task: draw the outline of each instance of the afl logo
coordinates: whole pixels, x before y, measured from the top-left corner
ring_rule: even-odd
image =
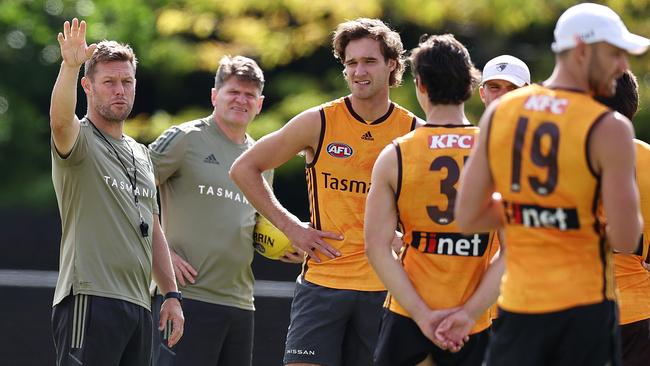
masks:
[[[332,156],[338,158],[347,158],[353,155],[353,149],[348,145],[343,143],[333,142],[334,143],[330,143],[327,147],[327,152]]]

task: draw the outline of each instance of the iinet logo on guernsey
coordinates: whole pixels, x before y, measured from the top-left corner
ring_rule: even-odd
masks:
[[[530,95],[524,104],[524,109],[533,111],[546,112],[559,115],[564,113],[567,108],[569,103],[568,99],[562,98],[555,98],[551,96],[547,95]]]
[[[474,143],[474,135],[445,134],[440,135],[433,135],[429,136],[428,141],[429,149],[457,148],[466,149],[471,149]]]
[[[422,252],[432,254],[458,256],[480,257],[484,255],[489,241],[489,233],[477,233],[469,235],[465,235],[458,233],[446,233],[426,232],[414,231],[412,234],[413,239],[411,245],[416,249]]]
[[[554,228],[561,231],[576,230],[580,228],[577,211],[575,208],[567,208],[545,207],[534,205],[526,205],[503,201],[506,218],[509,224],[517,224],[533,228]]]

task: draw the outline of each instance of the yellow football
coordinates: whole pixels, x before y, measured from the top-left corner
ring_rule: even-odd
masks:
[[[284,255],[286,251],[295,252],[290,241],[283,232],[274,226],[269,220],[258,214],[253,234],[253,245],[256,251],[263,256],[270,259],[278,259]]]

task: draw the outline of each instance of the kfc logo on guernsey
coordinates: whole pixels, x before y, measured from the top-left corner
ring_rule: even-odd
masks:
[[[442,134],[444,135],[433,135],[429,136],[428,141],[429,149],[457,148],[464,149],[471,149],[474,143],[474,135]]]
[[[576,208],[565,208],[545,207],[534,205],[526,205],[503,201],[507,223],[514,225],[520,225],[531,228],[550,228],[557,229],[561,231],[574,230],[581,229]]]
[[[412,234],[413,238],[411,246],[424,253],[432,254],[458,256],[479,257],[485,255],[489,240],[489,233],[477,233],[469,235],[465,235],[458,233],[442,233],[414,231]]]
[[[534,111],[542,112],[546,112],[558,115],[563,114],[566,110],[569,103],[568,99],[562,98],[555,98],[551,96],[545,95],[530,95],[524,104],[524,109]]]
[[[335,142],[328,144],[327,149],[328,154],[334,157],[339,158],[347,158],[353,155],[353,149],[348,145],[344,143]]]

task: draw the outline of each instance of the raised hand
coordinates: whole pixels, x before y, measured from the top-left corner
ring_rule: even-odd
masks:
[[[86,45],[86,22],[84,21],[79,22],[77,18],[74,18],[71,24],[68,20],[64,22],[63,33],[58,33],[57,38],[61,49],[61,53],[64,63],[68,65],[68,66],[79,67],[91,57],[96,48],[96,44]]]

